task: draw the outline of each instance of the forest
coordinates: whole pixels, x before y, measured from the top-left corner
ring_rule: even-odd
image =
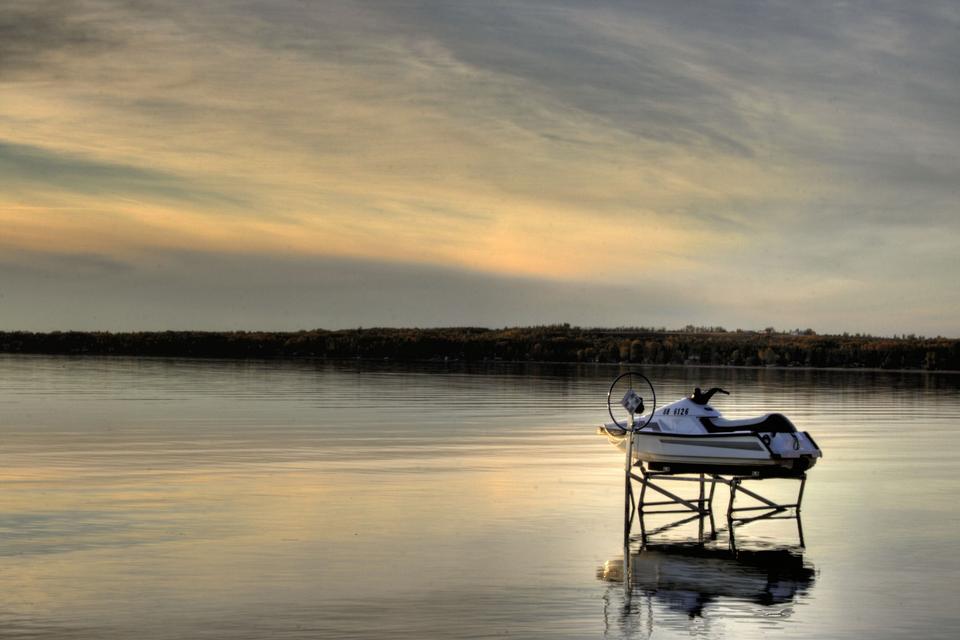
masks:
[[[811,330],[778,331],[774,329],[728,331],[719,327],[689,327],[679,330],[640,327],[610,329],[573,327],[566,324],[496,329],[484,328],[361,328],[342,330],[319,329],[288,332],[237,331],[85,332],[0,332],[0,352],[22,354],[102,355],[207,358],[345,358],[405,360],[618,363],[743,366],[880,368],[885,369],[960,370],[960,340],[913,336],[877,337],[859,334],[819,335]]]

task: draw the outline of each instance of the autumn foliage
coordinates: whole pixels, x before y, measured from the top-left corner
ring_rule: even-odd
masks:
[[[688,327],[681,331],[641,328],[602,329],[554,325],[497,329],[459,327],[423,329],[376,328],[329,331],[320,329],[294,332],[215,332],[179,331],[118,333],[100,332],[0,332],[0,352],[12,353],[224,358],[347,358],[421,360],[584,362],[655,364],[692,364],[738,366],[856,367],[896,369],[960,370],[960,340],[906,336],[889,338],[860,335],[818,335],[811,331],[726,331],[720,328]]]

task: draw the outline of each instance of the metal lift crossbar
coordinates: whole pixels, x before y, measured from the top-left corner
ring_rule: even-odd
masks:
[[[709,517],[711,530],[715,532],[713,501],[717,484],[724,484],[730,488],[730,498],[726,513],[729,528],[762,520],[793,519],[799,520],[806,479],[805,473],[793,479],[801,482],[796,502],[780,503],[743,486],[744,481],[765,479],[752,476],[729,476],[713,473],[673,473],[666,471],[650,471],[640,462],[634,463],[630,461],[626,474],[624,543],[628,546],[634,520],[639,516],[642,536],[645,537],[699,518],[703,527],[703,518]],[[662,514],[685,514],[692,514],[688,517],[650,532],[644,530],[643,517]],[[668,482],[697,482],[700,490],[696,498],[685,498],[665,488],[661,484]],[[762,504],[747,506],[736,506],[738,492]],[[648,490],[668,499],[648,500]],[[747,512],[763,512],[747,517]]]

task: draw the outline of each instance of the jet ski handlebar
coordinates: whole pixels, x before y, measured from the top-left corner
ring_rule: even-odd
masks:
[[[701,405],[706,405],[714,395],[718,392],[729,396],[729,392],[719,387],[714,387],[703,393],[698,386],[694,391],[693,395],[689,398],[696,404]]]
[[[608,411],[613,423],[624,430],[638,430],[647,426],[652,419],[656,408],[656,393],[650,380],[644,375],[635,371],[628,371],[615,378],[610,387],[607,396]],[[625,423],[621,423],[614,414],[613,406],[615,399],[621,395],[614,392],[619,382],[626,378],[627,391],[619,403],[628,414],[629,420]],[[634,424],[635,416],[644,414],[646,408],[643,397],[633,387],[634,377],[636,377],[641,389],[645,386],[650,393],[647,399],[651,401],[652,406],[645,422],[640,427]]]

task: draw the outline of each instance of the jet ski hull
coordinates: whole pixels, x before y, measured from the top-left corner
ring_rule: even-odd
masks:
[[[646,463],[649,470],[673,473],[709,473],[758,477],[800,477],[817,462],[819,452],[809,435],[804,432],[796,433],[805,450],[815,450],[816,452],[793,454],[792,446],[788,455],[776,452],[776,434],[739,433],[685,434],[641,431],[634,432],[634,448],[633,457],[636,462]],[[624,450],[626,446],[626,432],[605,426],[600,429],[619,449]]]

